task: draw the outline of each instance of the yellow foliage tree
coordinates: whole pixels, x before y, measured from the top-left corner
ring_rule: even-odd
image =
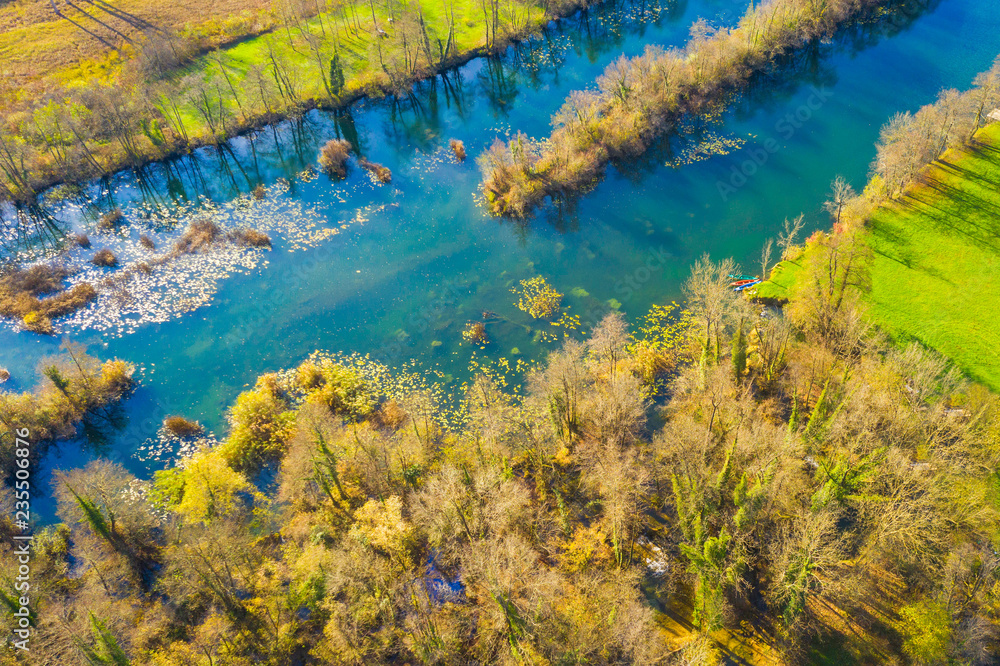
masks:
[[[521,310],[528,313],[534,318],[551,319],[560,311],[563,295],[555,290],[542,276],[520,281],[520,289],[516,288],[511,291],[519,296],[517,307]]]
[[[243,502],[242,496],[255,497],[259,494],[250,482],[241,474],[231,468],[218,450],[207,450],[194,455],[182,470],[181,474],[183,481],[183,496],[174,509],[180,514],[193,521],[208,523],[214,518],[242,508]]]
[[[355,512],[355,521],[350,530],[350,535],[364,544],[383,552],[405,566],[409,558],[409,552],[413,539],[413,528],[402,516],[402,500],[397,496],[391,496],[383,501],[370,500]]]

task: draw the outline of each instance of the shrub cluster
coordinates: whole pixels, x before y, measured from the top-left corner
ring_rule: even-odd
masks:
[[[335,139],[328,142],[322,147],[319,157],[319,163],[327,174],[333,178],[340,179],[346,177],[346,164],[352,150],[351,142]]]
[[[21,320],[29,330],[45,334],[52,334],[52,319],[64,316],[83,308],[96,298],[96,291],[90,283],[84,282],[64,290],[63,281],[69,273],[59,266],[40,264],[26,269],[9,268],[0,275],[0,316]]]
[[[472,322],[468,323],[462,332],[462,338],[474,344],[485,345],[488,341],[485,325],[482,321],[477,322]]]
[[[96,266],[110,268],[118,265],[118,261],[116,256],[113,251],[108,248],[103,248],[95,253],[90,262]]]
[[[372,162],[362,157],[358,162],[359,166],[370,172],[379,182],[384,183],[391,182],[392,177],[391,172],[388,168],[378,163]]]
[[[456,139],[451,139],[449,142],[449,148],[457,159],[463,163],[466,158],[466,151],[463,141]]]
[[[518,295],[519,299],[516,305],[519,309],[537,319],[552,319],[560,311],[563,294],[558,292],[541,276],[520,281],[519,288],[515,288],[511,291]]]
[[[165,418],[163,422],[163,426],[166,431],[171,434],[178,437],[192,437],[197,436],[203,433],[204,429],[197,421],[193,421],[178,415],[172,415]]]

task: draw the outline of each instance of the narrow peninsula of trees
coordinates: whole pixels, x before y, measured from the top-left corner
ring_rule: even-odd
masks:
[[[80,346],[68,342],[63,345],[64,353],[58,357],[45,360],[41,366],[42,382],[34,391],[21,393],[0,390],[0,471],[5,483],[11,482],[15,469],[17,443],[14,435],[18,429],[28,429],[31,439],[31,461],[36,462],[44,452],[48,443],[77,436],[81,424],[105,425],[119,402],[130,395],[135,385],[134,366],[124,361],[113,360],[102,363],[87,355]],[[3,370],[6,379],[10,373]]]
[[[915,11],[922,3],[911,0],[772,0],[751,4],[735,28],[713,28],[701,20],[692,27],[692,38],[684,49],[667,51],[649,46],[643,55],[630,59],[623,56],[609,66],[597,81],[597,89],[573,92],[553,119],[556,128],[546,142],[533,142],[520,133],[508,143],[498,141],[478,159],[484,175],[483,189],[491,214],[524,218],[550,196],[578,192],[592,186],[602,175],[609,161],[639,156],[683,114],[700,113],[715,108],[753,76],[773,66],[778,58],[815,40],[827,38],[849,22],[876,21],[894,11]]]

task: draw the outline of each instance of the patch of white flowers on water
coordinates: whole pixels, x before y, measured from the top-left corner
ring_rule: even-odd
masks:
[[[108,335],[119,336],[131,333],[144,324],[166,322],[209,304],[225,278],[266,266],[266,250],[229,240],[214,243],[211,247],[192,253],[170,253],[174,245],[192,223],[206,221],[214,223],[222,234],[251,230],[267,234],[286,251],[292,252],[317,246],[351,224],[365,221],[362,215],[339,223],[285,195],[290,187],[288,181],[280,180],[267,189],[263,199],[247,195],[220,204],[204,199],[165,208],[152,205],[140,205],[129,209],[126,214],[131,223],[112,230],[95,230],[90,235],[91,247],[73,249],[64,259],[76,271],[69,279],[70,285],[89,281],[97,291],[97,299],[87,307],[55,322],[56,333],[72,330],[96,330]],[[112,269],[95,266],[88,261],[95,251],[104,248],[112,250],[119,265]],[[144,246],[140,239],[143,234],[155,242],[155,249]]]
[[[202,450],[206,450],[219,445],[218,440],[211,434],[201,435],[194,437],[181,437],[171,432],[165,427],[161,427],[155,438],[148,439],[138,447],[133,455],[138,460],[158,468],[170,463],[176,463],[177,467],[183,468],[194,454]]]
[[[620,6],[604,15],[598,15],[597,22],[607,29],[609,33],[617,37],[625,36],[628,27],[653,23],[660,20],[663,14],[675,8],[673,2],[653,2],[651,3],[632,3]]]

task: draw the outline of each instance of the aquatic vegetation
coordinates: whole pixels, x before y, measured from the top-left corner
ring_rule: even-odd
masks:
[[[742,138],[722,135],[710,130],[708,131],[698,131],[696,138],[690,145],[685,145],[672,160],[668,161],[666,165],[674,168],[678,168],[709,159],[714,156],[724,156],[744,147],[747,141]],[[692,131],[692,128],[683,128],[680,134],[685,135]]]
[[[103,248],[96,252],[90,262],[96,266],[107,268],[118,266],[118,261],[116,256],[113,251],[108,248]]]
[[[266,197],[267,192],[265,187],[262,183],[258,183],[254,188],[252,192],[253,199],[260,200]]]
[[[635,371],[652,390],[653,395],[660,394],[666,390],[669,379],[680,369],[684,359],[691,359],[697,353],[691,349],[693,324],[691,311],[672,301],[669,305],[654,305],[644,317],[638,328],[638,332],[629,343],[627,348],[635,363]]]
[[[154,465],[160,468],[174,466],[183,467],[188,459],[199,451],[218,447],[219,443],[212,434],[205,432],[190,436],[181,436],[173,433],[166,426],[161,425],[155,437],[149,438],[137,446],[133,455],[136,460]]]
[[[6,383],[10,378],[11,374],[6,368],[0,367],[0,384]]]
[[[558,292],[541,276],[520,281],[520,287],[512,289],[512,293],[517,294],[519,298],[516,305],[521,310],[529,314],[536,319],[551,319],[560,311],[563,294]]]
[[[487,344],[488,340],[486,332],[485,324],[480,321],[468,323],[462,332],[463,339],[474,344],[483,345]]]
[[[72,241],[77,245],[85,249],[89,249],[91,246],[91,242],[87,234],[81,233],[77,233],[72,236]]]
[[[98,229],[105,230],[113,229],[124,221],[124,215],[120,208],[116,208],[101,215],[97,225]]]
[[[171,435],[184,438],[197,436],[204,433],[204,428],[197,422],[178,415],[172,415],[165,418],[163,422],[163,428]]]
[[[373,206],[350,212],[351,218],[332,225],[325,215],[283,195],[289,186],[286,182],[268,187],[269,196],[261,201],[247,195],[218,205],[204,199],[164,207],[152,205],[136,207],[129,215],[149,230],[142,234],[150,236],[163,251],[155,255],[133,236],[107,237],[117,255],[121,268],[110,274],[95,268],[81,252],[64,254],[64,262],[74,270],[67,280],[72,284],[91,283],[98,293],[93,305],[53,323],[55,330],[90,329],[110,334],[124,334],[147,322],[163,322],[207,304],[227,276],[252,270],[262,264],[262,251],[267,249],[269,239],[280,237],[286,251],[295,251],[315,246],[340,232],[347,224],[362,222],[380,207]],[[174,251],[176,243],[181,243],[180,253]]]
[[[51,320],[35,311],[31,311],[24,315],[22,322],[26,329],[33,332],[45,335],[50,335],[54,332]]]
[[[326,143],[321,149],[318,160],[323,169],[332,178],[341,179],[347,176],[346,164],[352,150],[350,142],[340,139],[335,139]]]
[[[253,229],[237,229],[232,232],[232,236],[236,242],[252,247],[259,248],[270,248],[272,245],[271,237],[266,234]]]
[[[62,283],[68,272],[64,267],[46,264],[39,264],[25,269],[6,268],[0,278],[0,293],[6,293],[8,298],[14,298],[23,293],[39,296],[57,291],[62,288]]]
[[[52,319],[68,315],[85,307],[97,297],[96,291],[92,284],[85,282],[78,283],[68,289],[64,289],[64,280],[69,273],[66,268],[45,264],[40,264],[24,269],[9,269],[0,276],[0,317],[20,320],[27,329],[38,333],[53,334]]]
[[[182,236],[175,243],[172,251],[173,255],[190,254],[205,251],[222,239],[223,235],[219,225],[211,219],[200,219],[192,222]]]
[[[139,244],[144,248],[151,251],[155,251],[156,247],[156,244],[148,234],[142,234],[139,239]]]
[[[372,162],[362,157],[358,162],[360,166],[373,175],[373,176],[378,182],[385,183],[391,182],[392,176],[391,171],[386,167],[378,163]]]
[[[170,256],[174,257],[186,254],[205,253],[217,244],[230,243],[257,248],[271,248],[271,239],[267,234],[253,229],[241,228],[225,231],[214,221],[210,219],[201,219],[192,222],[185,232],[175,243],[171,252]]]
[[[415,404],[421,406],[421,416],[433,422],[436,429],[448,430],[458,427],[465,417],[461,409],[453,407],[458,403],[444,389],[440,382],[443,377],[439,371],[417,367],[412,361],[395,368],[361,354],[340,354],[316,351],[305,362],[317,364],[330,363],[353,372],[364,381],[366,393],[383,404],[392,400],[405,409],[412,411]],[[297,370],[281,373],[281,384],[295,403],[305,401],[307,392],[298,387]]]
[[[449,140],[449,147],[458,161],[464,162],[467,156],[463,140],[454,139]]]

